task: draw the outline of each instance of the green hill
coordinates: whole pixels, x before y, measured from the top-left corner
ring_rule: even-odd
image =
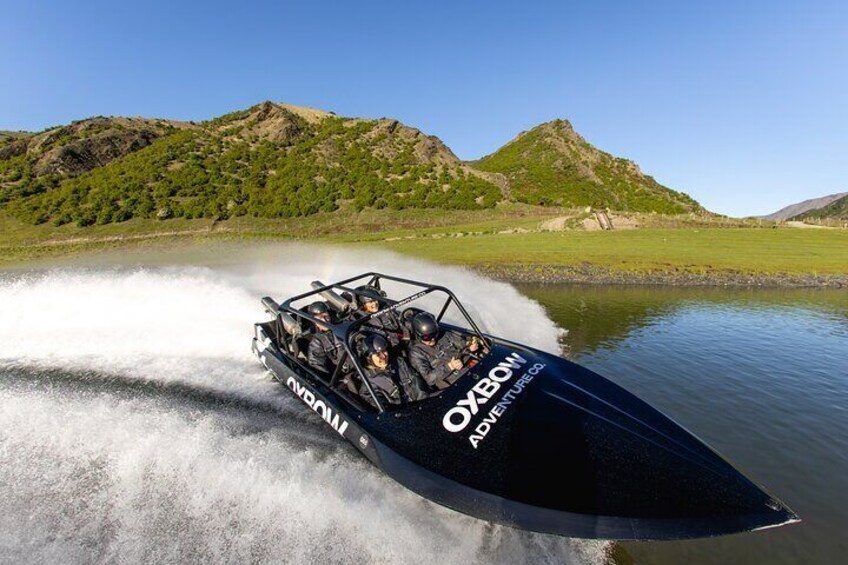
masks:
[[[358,209],[366,207],[470,209],[493,206],[501,197],[501,190],[481,173],[464,165],[437,139],[393,120],[365,120],[342,118],[326,112],[266,102],[198,125],[170,123],[155,140],[147,131],[134,143],[128,142],[105,154],[116,157],[96,167],[42,166],[45,152],[34,148],[37,137],[31,138],[25,152],[18,151],[0,165],[2,197],[17,217],[33,223],[50,221],[57,225],[74,221],[79,225],[102,224],[136,218],[223,218],[242,215],[274,218],[300,216],[337,209],[345,200]],[[108,131],[116,128],[123,119],[106,119]],[[102,150],[99,139],[82,136],[86,141]]]
[[[263,101],[254,107],[197,124],[144,118],[96,117],[36,133],[0,132],[0,209],[32,224],[107,224],[132,219],[206,218],[223,219],[232,217],[287,218],[345,209],[442,209],[465,210],[490,208],[505,200],[556,205],[600,205],[625,210],[671,213],[702,210],[697,203],[641,174],[635,165],[592,148],[563,121],[544,124],[476,164],[463,163],[439,139],[390,119],[369,120],[339,117],[329,112]]]
[[[611,155],[595,148],[574,131],[570,123],[564,120],[554,120],[523,133],[494,153],[481,159],[473,165],[480,170],[503,175],[507,181],[514,199],[531,204],[570,206],[589,206],[631,211],[677,213],[703,210],[699,204],[687,195],[662,186],[651,177],[643,174],[635,163]]]
[[[823,207],[804,212],[791,218],[793,220],[820,220],[824,219],[843,220],[848,220],[848,194],[838,199]]]

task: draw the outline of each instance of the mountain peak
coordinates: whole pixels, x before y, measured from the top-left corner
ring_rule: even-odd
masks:
[[[558,129],[569,130],[573,131],[573,127],[569,120],[560,118],[558,118],[541,124],[537,127],[549,127]]]
[[[335,117],[335,113],[305,106],[301,106],[283,103],[273,103],[274,105],[298,116],[310,123],[314,124],[319,122],[326,118]]]
[[[523,130],[514,138],[517,139],[531,132],[545,132],[552,135],[564,135],[569,136],[573,134],[576,135],[573,127],[569,120],[556,118],[558,119],[543,122],[535,126],[528,130]]]
[[[645,175],[633,161],[616,157],[592,146],[576,131],[568,120],[556,119],[539,125],[521,134],[494,153],[479,160],[475,165],[481,170],[504,175],[508,180],[512,193],[518,200],[532,204],[605,207],[621,210],[652,211],[666,213],[678,213],[703,210],[696,202],[686,195],[672,190],[657,183],[652,177]]]

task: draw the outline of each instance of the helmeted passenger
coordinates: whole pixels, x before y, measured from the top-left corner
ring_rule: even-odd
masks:
[[[387,339],[392,347],[398,347],[405,335],[403,326],[397,313],[392,310],[387,310],[378,316],[370,319],[363,324],[363,329],[374,331]],[[380,300],[382,296],[379,290],[375,286],[365,285],[357,288],[356,300],[359,307],[358,315],[363,316],[377,313],[380,309]]]
[[[441,332],[438,323],[432,315],[426,312],[420,312],[412,318],[412,326],[416,339],[409,348],[409,359],[412,366],[430,387],[441,385],[446,377],[463,368],[464,364],[461,358],[464,350],[474,353],[480,349],[480,345],[475,336],[467,343],[460,335],[452,331]]]
[[[315,334],[309,343],[307,359],[310,367],[326,374],[332,374],[344,354],[343,344],[335,336],[327,325],[316,323]],[[307,312],[315,318],[328,324],[331,322],[330,312],[326,303],[317,300],[308,306]]]
[[[423,399],[427,395],[418,378],[403,359],[390,353],[388,341],[380,334],[371,334],[366,337],[364,344],[365,354],[364,372],[375,393],[379,395],[381,399],[390,404],[398,404]],[[373,404],[373,399],[364,384],[359,392],[366,400]]]

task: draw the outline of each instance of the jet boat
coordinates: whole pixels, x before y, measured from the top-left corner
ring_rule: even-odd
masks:
[[[697,437],[620,386],[579,365],[552,354],[483,333],[456,296],[445,287],[378,273],[368,273],[330,284],[314,282],[312,290],[278,303],[268,296],[261,300],[272,320],[255,324],[254,352],[275,379],[288,388],[377,467],[404,486],[427,499],[480,519],[527,530],[571,537],[628,540],[698,538],[764,529],[799,521],[797,514],[742,474]],[[412,302],[445,300],[436,318],[443,330],[478,338],[485,353],[452,373],[445,383],[422,400],[392,406],[370,385],[356,343],[369,328],[369,320],[392,312],[402,320],[417,311]],[[332,322],[324,325],[345,348],[333,374],[325,374],[308,366],[306,350],[318,321],[304,307],[320,298],[335,312]],[[355,300],[364,282],[372,288],[398,287],[405,290],[391,298],[381,291],[379,312],[364,315],[356,312]],[[448,324],[444,316],[450,308],[459,322]]]

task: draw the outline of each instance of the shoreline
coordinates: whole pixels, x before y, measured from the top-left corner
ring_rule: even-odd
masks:
[[[479,264],[466,267],[491,279],[514,283],[571,284],[695,287],[779,288],[805,288],[848,289],[848,274],[829,275],[719,271],[697,273],[683,270],[643,272],[625,271],[617,271],[590,264],[579,265]]]

